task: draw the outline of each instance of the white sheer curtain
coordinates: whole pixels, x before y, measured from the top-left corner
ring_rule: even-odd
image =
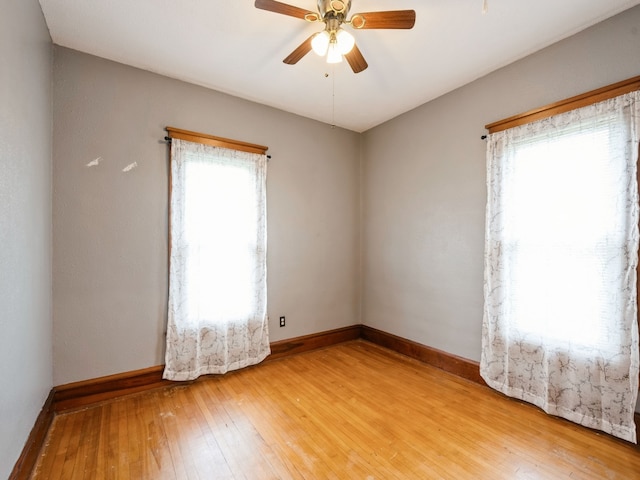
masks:
[[[490,135],[487,154],[487,177],[488,199],[486,215],[484,309],[481,367],[481,375],[490,386],[510,396],[533,403],[547,412],[634,442],[636,437],[633,415],[638,392],[638,342],[636,273],[638,245],[638,190],[636,176],[640,110],[640,92],[635,92],[560,115]]]
[[[168,317],[164,378],[172,380],[190,380],[204,374],[221,373],[259,363],[270,353],[266,299],[266,156],[173,139],[171,148],[170,265]]]

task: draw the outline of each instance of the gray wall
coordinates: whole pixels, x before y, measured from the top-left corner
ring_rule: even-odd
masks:
[[[55,385],[163,364],[167,293],[167,177],[168,148],[162,141],[166,125],[269,146],[268,189],[268,308],[272,341],[359,323],[359,230],[360,135],[220,93],[56,46],[54,53],[54,103],[53,238],[54,381]],[[279,329],[278,316],[286,314],[287,326]],[[125,174],[122,168],[135,162],[138,166]],[[100,156],[98,166],[85,166]]]
[[[16,461],[52,386],[51,271],[51,41],[37,0],[1,1],[0,29],[0,333],[0,470],[0,478],[7,478]]]
[[[483,295],[483,260],[485,189],[485,142],[480,140],[485,124],[640,74],[640,6],[621,14],[392,120],[363,134],[363,288],[362,319],[365,324],[473,360],[480,359]]]

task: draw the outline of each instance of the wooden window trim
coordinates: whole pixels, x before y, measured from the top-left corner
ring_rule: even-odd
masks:
[[[213,146],[253,153],[262,154],[266,154],[268,147],[264,146],[216,136],[180,129],[173,127],[166,127],[169,137],[203,144]]]
[[[557,102],[535,109],[486,125],[485,127],[491,134],[563,113],[602,101],[640,89],[640,75],[626,80]]]

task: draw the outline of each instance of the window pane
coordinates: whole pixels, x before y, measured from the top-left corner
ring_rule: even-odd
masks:
[[[609,305],[608,286],[611,278],[619,278],[623,268],[619,254],[624,245],[624,209],[619,208],[619,177],[625,173],[612,161],[609,129],[605,126],[589,132],[562,132],[555,138],[529,142],[516,147],[509,182],[505,182],[505,209],[510,220],[505,225],[505,248],[512,250],[510,288],[515,326],[524,334],[535,334],[557,343],[571,342],[584,345],[605,347],[612,339],[607,338]]]
[[[257,218],[254,177],[250,171],[236,165],[193,161],[186,164],[185,207],[185,237],[188,247],[187,282],[189,289],[186,296],[188,316],[194,320],[210,322],[231,321],[248,317],[252,313],[255,282],[253,264],[256,249],[257,227]]]

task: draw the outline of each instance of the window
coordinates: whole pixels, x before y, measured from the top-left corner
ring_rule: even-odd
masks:
[[[492,133],[489,137],[487,155],[487,183],[488,191],[485,245],[485,301],[480,374],[490,386],[508,395],[533,403],[548,412],[635,442],[634,408],[637,400],[639,363],[637,314],[638,204],[637,167],[640,129],[640,78],[635,80],[635,90],[584,106]]]
[[[619,331],[608,329],[607,322],[611,297],[610,290],[611,280],[622,276],[624,265],[619,254],[626,246],[626,211],[620,208],[619,181],[625,174],[625,163],[617,162],[614,154],[620,141],[617,117],[599,118],[599,124],[578,128],[572,125],[558,127],[543,135],[528,135],[513,141],[513,169],[504,185],[504,213],[509,219],[505,221],[504,244],[509,251],[511,279],[509,288],[513,296],[512,313],[516,330],[524,337],[532,333],[560,346],[569,340],[575,345],[586,347],[585,352],[596,347],[611,350],[611,346],[619,344]]]
[[[172,135],[171,163],[169,298],[165,378],[173,380],[191,380],[203,374],[222,373],[260,362],[270,353],[266,307],[266,164],[265,147],[237,143],[168,128]]]
[[[184,185],[183,237],[186,260],[184,285],[188,290],[184,293],[186,323],[216,323],[243,320],[252,315],[253,301],[257,276],[262,274],[254,266],[264,254],[264,248],[258,245],[259,240],[258,229],[261,212],[256,206],[261,204],[260,190],[257,186],[253,159],[229,159],[213,152],[209,155],[199,155],[186,158]]]

